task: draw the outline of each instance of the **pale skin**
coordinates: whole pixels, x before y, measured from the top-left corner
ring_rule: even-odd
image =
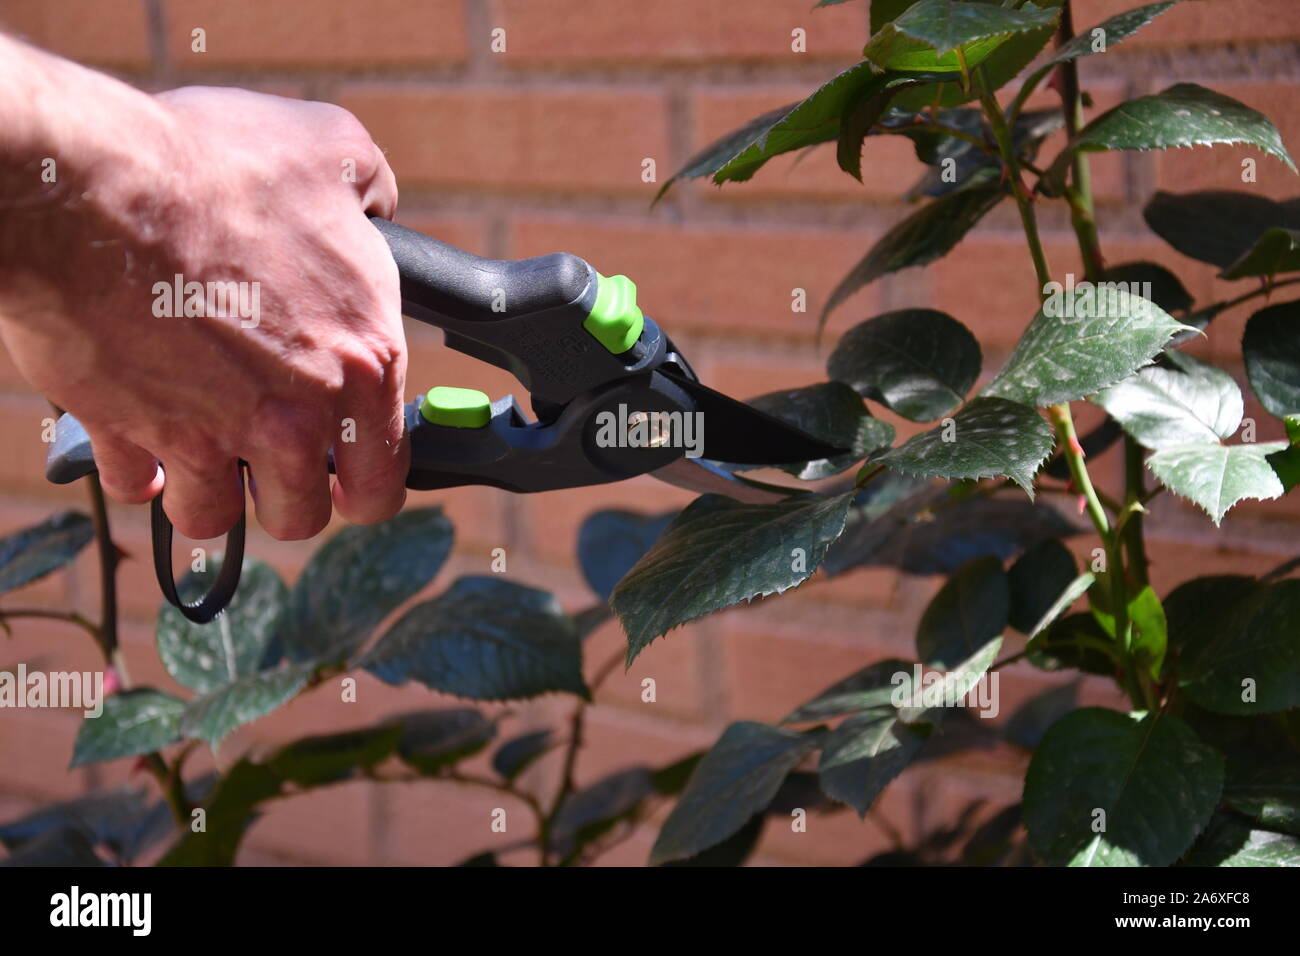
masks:
[[[105,491],[120,502],[143,503],[161,492],[167,514],[181,534],[200,539],[222,535],[244,507],[237,462],[248,461],[258,522],[279,540],[310,538],[328,524],[332,503],[349,521],[374,524],[401,508],[410,453],[401,418],[406,362],[396,267],[366,213],[392,218],[398,203],[395,179],[382,153],[353,115],[338,107],[230,89],[192,87],[152,95],[0,35],[0,339],[23,375],[49,399],[77,416],[89,432]],[[238,316],[155,316],[156,282],[258,282],[261,308],[254,328]],[[326,456],[333,447],[338,479],[331,483]]]

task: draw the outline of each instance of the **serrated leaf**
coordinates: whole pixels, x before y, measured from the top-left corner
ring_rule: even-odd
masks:
[[[312,556],[290,594],[291,615],[286,631],[286,650],[291,660],[300,661],[348,656],[361,646],[374,628],[389,614],[431,580],[449,555],[453,538],[452,526],[439,507],[407,510],[380,525],[345,527]]]
[[[946,255],[982,217],[998,203],[1006,193],[1002,187],[995,184],[965,189],[932,201],[891,228],[835,288],[822,311],[818,326],[823,326],[831,312],[862,288],[885,275],[910,267],[925,265]]]
[[[90,518],[79,512],[63,511],[30,528],[0,538],[0,595],[9,592],[41,578],[55,570],[68,564],[94,537],[94,529]]]
[[[830,378],[852,387],[856,392],[913,421],[932,421],[959,406],[979,374],[982,358],[978,342],[965,326],[943,312],[926,309],[910,309],[886,313],[858,324],[845,333],[826,362]]]
[[[1192,705],[1185,710],[1184,717],[1203,739],[1228,757],[1223,800],[1228,806],[1266,828],[1300,836],[1300,740],[1294,737],[1288,724],[1297,712],[1293,711],[1263,716],[1238,717],[1216,714]]]
[[[382,762],[396,751],[401,730],[393,725],[305,737],[279,749],[266,760],[267,765],[282,779],[304,787],[311,787],[346,779],[360,769],[368,769]]]
[[[919,623],[916,638],[917,655],[928,667],[942,669],[954,668],[1004,631],[1008,624],[1009,596],[1007,577],[998,558],[981,558],[966,565],[946,582],[927,607]]]
[[[936,117],[939,124],[961,130],[989,145],[987,149],[966,139],[927,129],[902,129],[901,133],[914,141],[918,158],[932,167],[903,195],[909,202],[924,196],[937,198],[960,190],[992,185],[1001,179],[1002,161],[993,150],[994,138],[979,110],[964,107],[940,111]],[[1034,162],[1044,140],[1065,125],[1060,108],[1024,112],[1011,122],[1011,138],[1015,155],[1022,161]],[[917,122],[911,113],[906,116],[911,123]]]
[[[1077,577],[1074,557],[1067,548],[1056,539],[1049,539],[1025,552],[1007,572],[1007,583],[1009,599],[1008,624],[1023,633],[1030,634]]]
[[[436,775],[448,767],[484,749],[496,737],[496,723],[474,708],[448,708],[399,714],[390,721],[401,729],[398,752],[403,761],[425,775]]]
[[[85,717],[76,739],[71,767],[129,756],[152,753],[174,742],[179,738],[181,717],[186,705],[184,701],[169,694],[152,689],[138,688],[111,695],[103,701],[102,713],[97,717]]]
[[[1171,367],[1154,366],[1141,369],[1128,379],[1101,391],[1094,400],[1122,425],[1125,431],[1146,448],[1155,450],[1189,444],[1217,443],[1235,433],[1242,420],[1243,404],[1240,390],[1233,379],[1222,371],[1183,354],[1171,351],[1166,354]]]
[[[1267,500],[1281,496],[1285,491],[1281,481],[1268,461],[1268,456],[1287,448],[1286,441],[1236,445],[1198,444],[1174,446],[1157,451],[1147,459],[1148,467],[1169,490],[1194,502],[1210,515],[1217,526],[1230,508],[1244,498]]]
[[[503,743],[493,755],[492,760],[493,769],[507,781],[512,781],[551,747],[551,731],[546,729],[524,733]]]
[[[1218,867],[1300,867],[1300,840],[1293,836],[1255,828],[1240,818],[1226,813],[1217,815],[1183,862],[1187,866]]]
[[[1178,251],[1190,257],[1226,270],[1248,253],[1264,234],[1273,228],[1300,229],[1300,199],[1278,202],[1251,192],[1212,190],[1180,194],[1158,191],[1148,202],[1143,211],[1144,217],[1151,229]]]
[[[1031,846],[1048,865],[1097,866],[1166,866],[1178,859],[1207,824],[1223,790],[1224,759],[1178,718],[1159,713],[1139,720],[1117,712],[1086,707],[1066,715],[1046,731],[1026,774],[1024,812]],[[1104,830],[1097,832],[1098,810],[1104,812]]]
[[[1027,77],[1007,115],[1018,115],[1022,104],[1044,78],[1060,64],[1109,50],[1113,46],[1135,33],[1162,13],[1174,5],[1174,0],[1149,4],[1114,15],[1096,26],[1082,31],[1061,45]],[[1102,40],[1102,49],[1096,49],[1098,37]]]
[[[167,601],[160,606],[156,627],[156,641],[159,655],[169,674],[182,686],[201,692],[211,691],[232,681],[274,665],[279,648],[277,642],[288,606],[288,590],[276,571],[262,562],[246,557],[241,572],[239,589],[227,609],[214,620],[202,625],[191,622]],[[183,599],[189,600],[207,591],[220,572],[221,560],[214,558],[205,572],[188,574],[177,586]]]
[[[240,678],[195,698],[187,704],[181,720],[181,732],[183,736],[202,739],[215,748],[232,731],[270,713],[291,699],[303,689],[318,665],[315,661],[287,665]]]
[[[805,147],[835,140],[839,136],[842,117],[849,104],[878,95],[890,89],[926,81],[926,76],[878,72],[868,63],[860,63],[836,76],[802,101],[766,113],[705,147],[689,159],[682,169],[664,184],[656,198],[662,197],[675,181],[711,175],[715,183],[747,180],[772,157]]]
[[[628,636],[628,665],[652,640],[681,624],[711,612],[757,597],[786,591],[807,579],[816,569],[831,542],[840,534],[853,494],[813,497],[762,505],[746,504],[716,495],[703,496],[687,507],[614,591],[610,601]],[[718,561],[718,555],[726,553],[730,560]]]
[[[887,659],[868,666],[829,687],[782,719],[781,724],[814,722],[857,712],[891,705],[898,685],[896,678],[899,674],[910,675],[913,663],[900,659]]]
[[[1253,314],[1247,323],[1242,342],[1243,355],[1250,384],[1265,409],[1279,417],[1300,414],[1300,300],[1269,306]]]
[[[665,822],[652,849],[650,860],[652,865],[694,856],[732,836],[773,799],[788,773],[819,744],[818,737],[751,722],[738,722],[730,725],[697,765],[680,799]]]
[[[1235,279],[1247,277],[1260,277],[1271,281],[1276,274],[1300,270],[1300,230],[1275,227],[1265,232],[1245,254],[1219,275],[1222,279]]]
[[[1249,715],[1264,714],[1300,706],[1300,643],[1295,640],[1295,621],[1300,618],[1300,579],[1286,579],[1267,586],[1245,577],[1223,576],[1196,579],[1182,584],[1165,599],[1171,641],[1178,650],[1177,672],[1183,694],[1207,710],[1227,714]]]
[[[1006,364],[981,393],[1039,407],[1073,401],[1121,381],[1153,358],[1175,333],[1186,328],[1153,303],[1120,287],[1083,284],[1049,294]]]
[[[1130,100],[1106,112],[1088,124],[1070,141],[1045,174],[1042,185],[1058,190],[1075,153],[1082,151],[1119,150],[1146,150],[1221,144],[1249,144],[1278,159],[1294,172],[1296,168],[1275,126],[1267,117],[1234,99],[1192,83],[1179,83],[1159,93]]]
[[[803,480],[817,480],[838,474],[870,455],[891,445],[895,435],[893,425],[872,416],[859,395],[842,382],[827,382],[799,388],[770,393],[748,400],[748,404],[796,427],[808,434],[833,445],[851,449],[845,454],[833,458],[776,466]],[[762,466],[749,465],[730,465],[731,470],[739,471]]]
[[[559,690],[588,697],[581,670],[581,646],[572,619],[565,614],[552,594],[495,577],[471,576],[459,578],[445,594],[411,608],[379,639],[360,664],[387,684],[399,685],[414,680],[430,688],[474,700],[504,700],[523,699]]]
[[[864,57],[882,69],[942,72],[958,72],[965,68],[972,68],[986,59],[1012,35],[1051,28],[1059,12],[1054,8],[1040,9],[1030,2],[1017,10],[984,3],[959,2],[955,0],[919,0],[873,35],[863,50]]]
[[[586,517],[579,529],[577,547],[579,563],[588,586],[603,600],[607,601],[615,586],[648,550],[672,521],[677,513],[648,514],[616,509],[595,511]]]
[[[1054,436],[1049,426],[1033,408],[997,397],[980,397],[968,404],[945,424],[917,435],[875,460],[879,463],[907,474],[931,477],[975,479],[1002,475],[1012,479],[1033,498],[1033,477],[1054,447]]]
[[[896,710],[891,708],[874,710],[850,716],[831,732],[826,742],[818,767],[822,787],[829,796],[852,807],[863,817],[882,790],[912,762],[929,736],[929,725],[911,726],[900,721]]]
[[[620,822],[632,819],[639,813],[643,801],[654,792],[653,773],[647,767],[635,766],[610,774],[591,785],[567,795],[552,825],[551,847],[560,854],[564,863],[572,863],[584,845],[608,832]]]

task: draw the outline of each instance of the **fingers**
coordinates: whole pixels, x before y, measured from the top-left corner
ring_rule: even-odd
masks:
[[[174,459],[164,463],[163,505],[167,515],[174,527],[187,537],[194,539],[214,538],[225,534],[237,521],[244,508],[244,493],[235,458],[214,458],[207,461],[199,459]]]
[[[101,483],[108,496],[124,503],[135,504],[151,501],[163,488],[163,476],[158,463],[152,454],[131,442],[101,433],[93,433],[90,437]]]
[[[366,184],[362,199],[363,210],[369,214],[377,215],[390,220],[395,217],[398,203],[398,189],[395,175],[379,147],[375,145],[376,163],[374,173]]]
[[[333,500],[340,513],[350,521],[359,524],[377,523],[392,517],[405,502],[405,480],[409,470],[410,448],[404,434],[404,413],[402,399],[405,360],[403,355],[373,396],[357,403],[357,416],[344,416],[334,446],[334,457],[337,480],[333,489]]]
[[[265,530],[278,540],[299,540],[313,537],[326,527],[332,514],[329,484],[327,452],[329,440],[317,418],[307,411],[295,411],[282,406],[259,416],[259,433],[255,448],[247,456],[252,477],[251,485],[258,521]]]

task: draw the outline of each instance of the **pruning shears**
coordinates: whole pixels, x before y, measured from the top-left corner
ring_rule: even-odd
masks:
[[[672,485],[753,502],[778,501],[793,491],[749,480],[716,463],[775,465],[827,459],[845,451],[703,385],[664,331],[637,306],[635,285],[625,276],[603,276],[577,255],[558,253],[514,261],[485,259],[389,221],[371,218],[387,242],[399,270],[403,314],[443,329],[446,346],[512,373],[530,393],[531,422],[512,394],[493,401],[479,390],[438,386],[404,407],[412,465],[405,484],[414,491],[483,484],[521,493],[603,484],[649,473]],[[172,528],[159,496],[152,502],[152,539],[156,576],[166,598],[193,622],[209,622],[227,606],[237,587],[243,555],[245,516],[229,532],[219,578],[199,601],[187,603],[178,595],[171,565]],[[61,485],[96,471],[90,439],[73,415],[62,415],[46,463],[46,479]],[[683,439],[688,429],[699,425],[690,452]]]

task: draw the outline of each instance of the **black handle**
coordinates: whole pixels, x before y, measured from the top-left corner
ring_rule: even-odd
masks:
[[[579,394],[653,366],[663,357],[664,339],[653,322],[647,321],[640,339],[624,354],[609,353],[583,326],[597,299],[597,272],[581,258],[564,252],[514,261],[485,259],[384,219],[370,219],[385,238],[399,270],[403,312],[410,317],[444,329],[446,346],[511,372],[531,392],[535,412],[547,419]]]

